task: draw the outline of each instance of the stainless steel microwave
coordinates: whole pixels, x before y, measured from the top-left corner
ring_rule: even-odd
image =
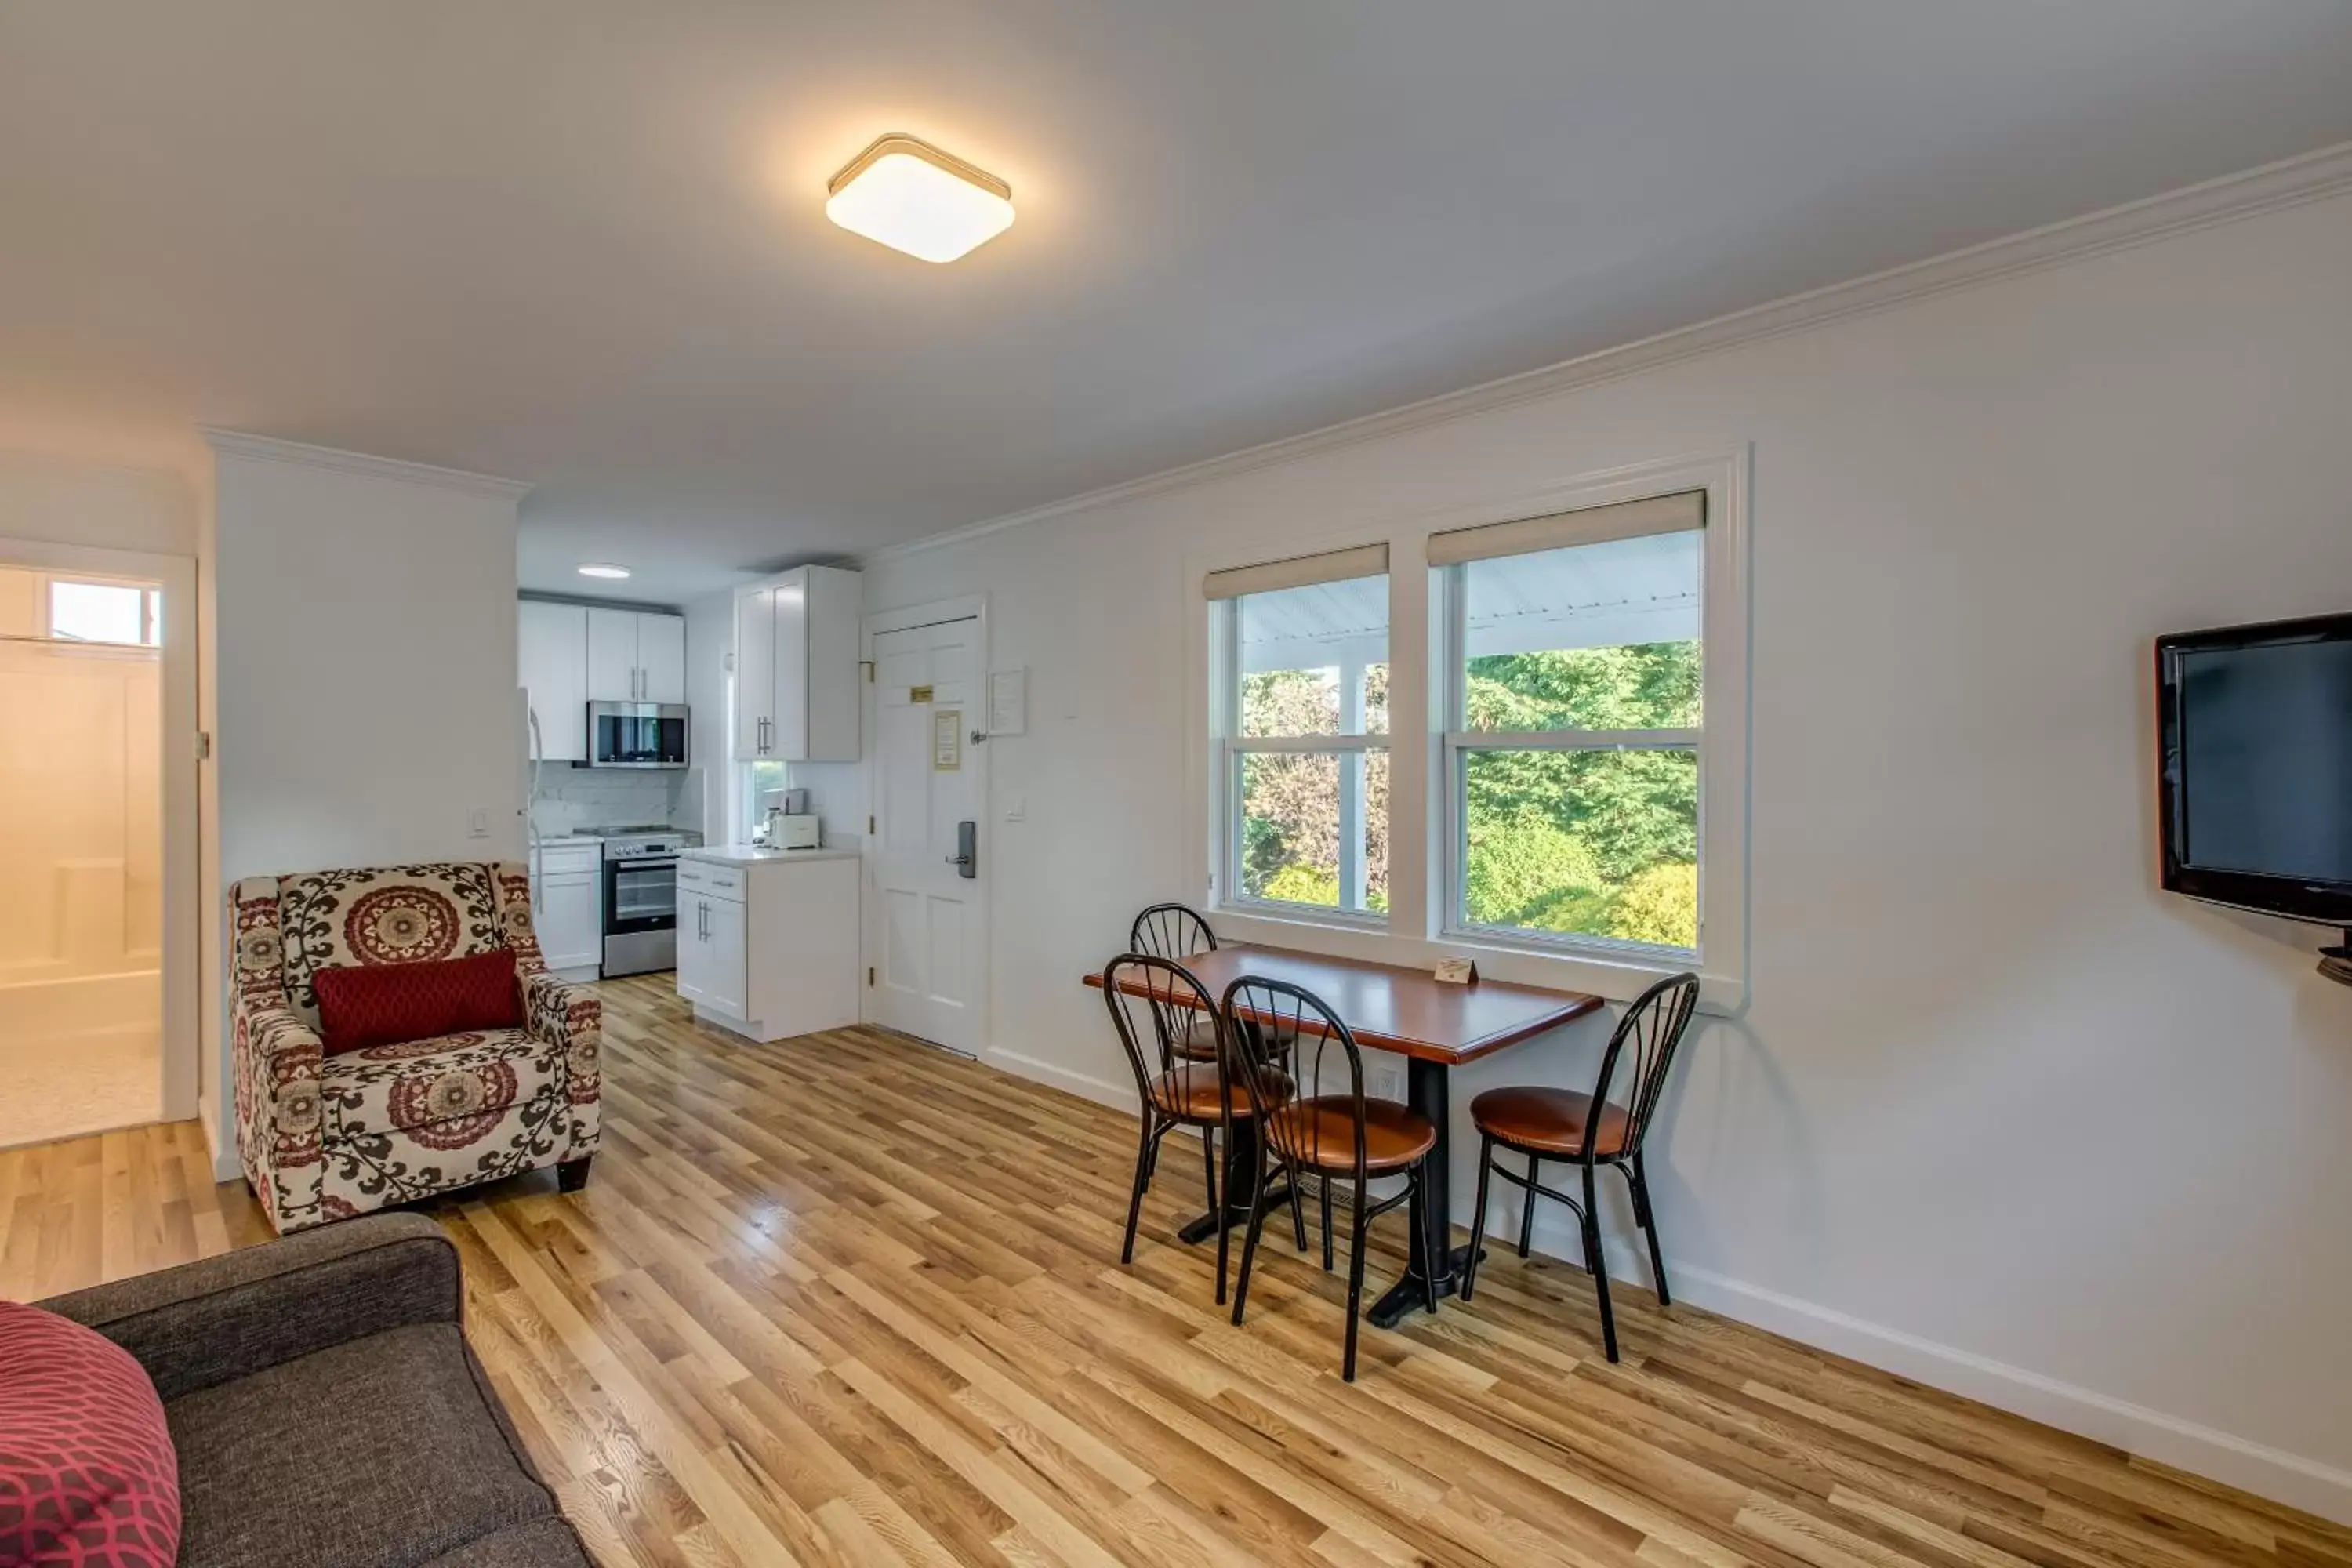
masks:
[[[588,703],[588,727],[590,737],[590,766],[607,768],[685,768],[688,764],[688,724],[689,709],[682,704],[598,701]]]

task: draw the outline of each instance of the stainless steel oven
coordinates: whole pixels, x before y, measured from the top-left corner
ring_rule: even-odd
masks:
[[[679,849],[700,840],[698,835],[667,829],[608,831],[604,843],[604,920],[602,974],[606,978],[675,968],[677,912],[676,869]]]
[[[688,765],[688,724],[689,710],[687,705],[636,702],[594,701],[588,704],[588,729],[591,739],[590,766],[608,768],[683,768]]]

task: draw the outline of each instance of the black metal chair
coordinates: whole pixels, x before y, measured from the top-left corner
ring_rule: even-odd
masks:
[[[1130,930],[1130,952],[1179,961],[1218,948],[1218,941],[1203,917],[1185,904],[1171,902],[1152,905],[1137,916]]]
[[[1201,952],[1215,951],[1219,942],[1202,916],[1184,904],[1171,902],[1150,906],[1137,916],[1131,926],[1129,952],[1181,963]],[[1216,1024],[1213,1017],[1203,1016],[1171,1044],[1177,1055],[1187,1060],[1214,1062],[1218,1053]]]
[[[1343,1380],[1355,1379],[1367,1237],[1371,1221],[1406,1204],[1432,1257],[1436,1255],[1423,1180],[1423,1162],[1437,1143],[1437,1131],[1427,1119],[1401,1102],[1365,1097],[1361,1052],[1346,1023],[1312,992],[1279,980],[1245,975],[1228,986],[1222,1002],[1228,1076],[1244,1090],[1260,1131],[1260,1159],[1234,1303],[1233,1322],[1242,1324],[1253,1266],[1276,1174],[1286,1179],[1296,1221],[1300,1185],[1310,1173],[1322,1183],[1325,1268],[1333,1263],[1328,1184],[1335,1174],[1352,1180],[1351,1233]],[[1404,1175],[1405,1190],[1376,1203],[1368,1201],[1367,1182],[1374,1176]],[[1346,1067],[1348,1093],[1321,1094],[1323,1069],[1335,1058]],[[1426,1285],[1425,1309],[1438,1310],[1433,1280]]]
[[[1172,960],[1132,952],[1112,960],[1102,972],[1102,990],[1117,1033],[1134,1073],[1141,1104],[1142,1130],[1121,1255],[1121,1264],[1131,1263],[1141,1201],[1150,1185],[1161,1140],[1178,1125],[1201,1130],[1207,1161],[1207,1194],[1211,1214],[1222,1214],[1213,1132],[1223,1129],[1230,1139],[1233,1121],[1255,1115],[1251,1102],[1228,1082],[1221,1062],[1185,1060],[1176,1046],[1200,1020],[1208,1020],[1212,1041],[1216,1038],[1216,1002],[1190,971]],[[1220,1225],[1219,1301],[1224,1297],[1224,1226]],[[1128,988],[1139,983],[1146,994],[1135,995]]]
[[[1636,1218],[1647,1239],[1659,1303],[1671,1303],[1642,1152],[1665,1079],[1698,999],[1699,979],[1688,972],[1657,982],[1626,1008],[1603,1051],[1595,1089],[1590,1095],[1557,1089],[1527,1087],[1490,1089],[1473,1100],[1469,1112],[1481,1135],[1480,1167],[1472,1226],[1473,1247],[1460,1289],[1465,1302],[1472,1297],[1484,1240],[1490,1175],[1498,1175],[1527,1191],[1517,1249],[1524,1259],[1531,1251],[1533,1204],[1538,1194],[1565,1204],[1579,1215],[1586,1266],[1594,1278],[1607,1360],[1617,1362],[1619,1354],[1598,1217],[1596,1171],[1615,1166],[1628,1182]],[[1582,1168],[1582,1203],[1539,1183],[1539,1165],[1544,1159],[1574,1163]],[[1612,1080],[1630,1047],[1633,1056],[1630,1100],[1622,1107],[1609,1100]],[[1528,1170],[1524,1178],[1496,1162],[1497,1144],[1527,1157]]]

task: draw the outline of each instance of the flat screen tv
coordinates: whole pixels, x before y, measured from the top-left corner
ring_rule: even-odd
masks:
[[[2156,642],[2158,711],[2162,886],[2196,898],[2316,923],[2352,928],[2352,614],[2172,635]]]

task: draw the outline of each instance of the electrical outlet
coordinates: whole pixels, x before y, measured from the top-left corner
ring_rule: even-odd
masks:
[[[1391,1060],[1367,1062],[1367,1092],[1370,1097],[1393,1101],[1402,1101],[1405,1097],[1405,1075],[1401,1066]]]

